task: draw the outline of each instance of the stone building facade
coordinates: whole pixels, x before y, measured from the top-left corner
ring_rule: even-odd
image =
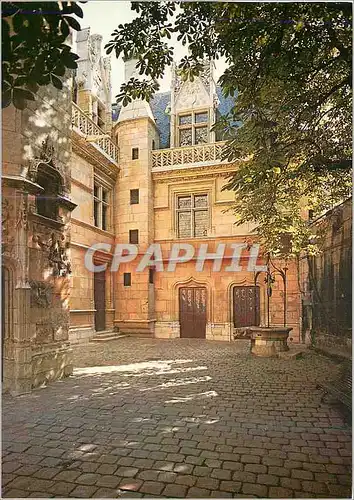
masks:
[[[113,329],[114,323],[114,276],[110,273],[92,273],[85,267],[85,254],[92,244],[101,242],[113,244],[115,240],[114,219],[115,200],[114,195],[119,170],[118,159],[118,148],[111,138],[111,99],[110,66],[109,58],[102,57],[102,37],[91,34],[89,29],[85,29],[77,34],[77,52],[80,57],[76,76],[73,87],[72,122],[72,152],[70,160],[71,184],[71,197],[77,205],[72,214],[71,225],[71,251],[72,267],[70,305],[70,342],[75,343],[90,339],[96,330]],[[94,261],[107,261],[110,257],[96,252]]]
[[[267,323],[267,295],[263,272],[255,284],[255,272],[247,267],[257,240],[250,226],[237,226],[232,211],[233,193],[222,189],[228,177],[238,166],[222,160],[223,143],[211,129],[213,122],[232,105],[231,99],[224,99],[213,77],[213,64],[206,63],[202,74],[192,82],[182,82],[174,69],[170,92],[158,93],[150,103],[137,100],[124,107],[112,106],[109,58],[103,57],[102,38],[84,28],[77,37],[78,68],[74,77],[68,78],[61,93],[51,87],[43,89],[35,102],[22,112],[10,107],[3,112],[3,168],[2,177],[3,199],[3,332],[4,386],[18,392],[24,392],[43,383],[71,373],[70,343],[89,341],[97,332],[110,331],[167,338],[194,337],[228,341],[245,326]],[[288,326],[292,327],[291,341],[300,341],[301,304],[296,265],[291,262],[276,262],[277,267],[287,272],[286,306]],[[284,285],[278,277],[273,284],[269,320],[272,325],[282,325],[284,320]],[[137,246],[137,257],[111,273],[116,244]],[[195,253],[192,259],[167,270],[172,245],[192,245]],[[226,246],[220,271],[213,270],[214,256],[207,256],[202,270],[196,270],[196,256],[200,249],[210,254],[219,252],[222,244]],[[150,245],[160,245],[161,253],[141,271],[136,269]],[[92,245],[107,245],[93,253],[93,263],[102,267],[100,272],[89,271],[85,260]],[[232,264],[234,244],[242,245],[240,268],[225,269]],[[125,62],[125,77],[137,76],[134,59]],[[260,257],[255,264],[264,264],[264,258]]]
[[[22,394],[46,382],[68,375],[72,372],[71,352],[68,339],[69,325],[69,307],[68,298],[70,286],[70,213],[75,206],[70,199],[71,115],[71,83],[69,75],[61,92],[51,87],[42,88],[35,102],[30,102],[27,109],[20,111],[11,106],[3,110],[2,131],[3,146],[2,165],[2,373],[3,389]]]
[[[235,330],[256,323],[267,323],[266,290],[263,273],[255,287],[255,273],[247,270],[252,245],[258,243],[250,225],[236,226],[232,211],[233,193],[222,190],[227,178],[238,166],[221,160],[222,143],[210,128],[220,113],[226,112],[233,103],[223,98],[213,78],[213,64],[206,63],[202,74],[192,82],[182,82],[174,68],[170,92],[157,94],[151,102],[134,101],[123,108],[114,108],[113,133],[120,150],[120,172],[116,189],[115,224],[117,243],[138,243],[138,254],[135,260],[120,267],[115,279],[115,324],[121,332],[147,334],[162,338],[191,337],[195,336],[215,340],[232,340]],[[298,287],[296,265],[279,261],[278,266],[287,268],[287,325],[293,328],[291,340],[299,342],[300,295]],[[174,271],[168,271],[168,260],[174,243],[193,245],[196,254],[190,261],[177,265]],[[270,312],[270,323],[276,325],[283,325],[283,283],[278,278],[273,286],[272,306]],[[213,256],[205,260],[204,270],[196,270],[196,257],[203,245],[211,255],[217,252],[219,244],[225,244],[226,248],[220,271],[213,270]],[[136,268],[139,261],[151,244],[160,245],[161,255],[154,254],[154,264],[142,271]],[[241,257],[241,269],[235,272],[225,270],[231,263],[233,244],[245,245]],[[135,69],[136,61],[130,59],[126,64],[126,79],[138,76]]]

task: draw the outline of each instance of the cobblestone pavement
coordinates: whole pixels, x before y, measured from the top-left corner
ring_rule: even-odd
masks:
[[[226,343],[191,340],[168,340],[125,338],[105,344],[92,344],[74,348],[76,370],[73,376],[27,395],[15,398],[3,397],[3,497],[69,497],[84,498],[151,497],[238,497],[297,498],[312,497],[350,498],[351,444],[350,430],[335,407],[321,402],[321,393],[315,383],[334,377],[339,368],[325,357],[309,352],[302,359],[290,360],[252,358],[247,354],[248,344],[244,341]]]

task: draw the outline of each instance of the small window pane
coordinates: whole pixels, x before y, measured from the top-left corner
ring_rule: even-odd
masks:
[[[124,273],[124,286],[131,286],[131,273]]]
[[[200,237],[207,236],[208,220],[208,211],[206,210],[199,210],[194,212],[194,236],[196,237]]]
[[[134,160],[139,158],[139,148],[132,148],[132,159]]]
[[[132,244],[138,244],[138,234],[139,234],[138,230],[130,230],[129,233],[129,243]]]
[[[188,146],[192,145],[192,129],[190,128],[186,129],[180,129],[179,134],[180,139],[179,144],[181,146]]]
[[[102,207],[102,228],[103,230],[107,230],[107,222],[108,216],[107,218],[108,210],[108,206],[103,204]]]
[[[99,227],[99,204],[95,199],[94,201],[94,225],[97,227]]]
[[[139,204],[139,189],[132,189],[134,190],[130,190],[130,204]]]
[[[188,212],[178,212],[178,236],[181,238],[186,238],[191,237],[191,213],[190,211]]]
[[[207,127],[197,127],[199,128],[195,128],[195,144],[200,144],[207,143],[208,141],[208,131]]]
[[[94,185],[94,196],[97,197],[98,197],[98,195],[99,187],[96,185]]]
[[[179,123],[180,125],[184,125],[191,124],[192,122],[192,115],[181,115],[183,116],[179,116]]]
[[[197,208],[207,207],[207,195],[195,195],[194,198],[194,207]]]
[[[191,208],[191,197],[189,196],[187,197],[179,197],[178,200],[178,208],[180,209]]]
[[[102,189],[102,200],[107,203],[108,203],[108,191],[104,189]]]
[[[206,112],[202,112],[200,113],[196,113],[195,116],[195,123],[204,123],[208,122],[208,113]]]

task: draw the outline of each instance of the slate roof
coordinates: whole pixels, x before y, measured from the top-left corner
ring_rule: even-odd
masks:
[[[171,100],[171,91],[163,92],[156,93],[150,102],[151,109],[160,134],[160,148],[162,149],[170,147],[170,122],[169,107]],[[222,115],[227,114],[233,106],[235,98],[230,97],[226,98],[222,95],[221,87],[217,86],[217,94],[219,101],[218,111]],[[114,103],[112,105],[112,122],[117,122],[121,108],[121,106]]]

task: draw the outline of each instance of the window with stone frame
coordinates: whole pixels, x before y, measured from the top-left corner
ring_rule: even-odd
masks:
[[[208,110],[199,110],[197,111],[193,111],[186,113],[180,113],[177,117],[177,140],[179,146],[190,146],[209,142],[209,114]]]
[[[177,196],[176,213],[176,218],[177,238],[190,238],[205,237],[208,235],[209,221],[209,202],[207,194],[190,194],[188,195],[183,195]]]
[[[41,164],[38,168],[36,182],[38,184],[42,187],[42,192],[36,196],[36,210],[38,214],[49,219],[58,220],[59,214],[58,196],[62,194],[62,180],[60,174],[53,168],[46,164]]]
[[[110,204],[110,193],[109,189],[105,186],[101,185],[98,181],[95,181],[94,186],[94,194],[93,198],[94,206],[94,225],[100,229],[108,231],[109,229],[109,220],[110,210],[109,212]]]

